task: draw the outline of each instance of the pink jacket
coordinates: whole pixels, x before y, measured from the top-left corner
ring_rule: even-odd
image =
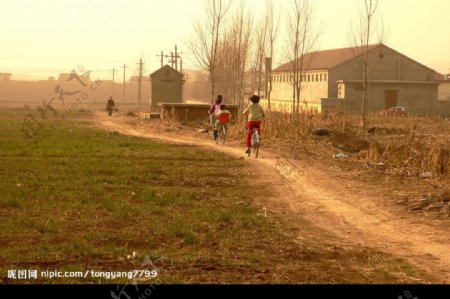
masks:
[[[214,113],[214,115],[218,115],[217,114],[220,110],[220,108],[221,104],[213,104],[208,113],[210,114]]]

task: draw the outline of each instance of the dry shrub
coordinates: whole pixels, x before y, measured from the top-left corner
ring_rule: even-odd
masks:
[[[368,128],[375,127],[375,134],[368,134],[367,131],[362,132],[359,127],[360,115],[320,115],[307,111],[302,111],[297,118],[292,119],[291,114],[278,112],[268,113],[263,123],[262,128],[264,142],[268,144],[275,144],[288,149],[303,150],[309,153],[316,151],[318,142],[323,141],[325,147],[330,143],[333,148],[350,154],[365,153],[365,155],[358,155],[359,158],[364,157],[364,162],[375,163],[382,163],[389,167],[393,167],[399,170],[398,173],[410,175],[418,175],[425,171],[432,171],[434,177],[450,179],[450,141],[435,135],[438,133],[447,138],[450,134],[450,121],[441,117],[408,116],[404,117],[387,117],[376,114],[370,114],[367,119]],[[246,132],[243,119],[240,115],[236,126],[231,127],[229,133],[232,138],[243,139]],[[319,128],[324,128],[331,132],[328,136],[320,137],[314,135],[314,131]]]

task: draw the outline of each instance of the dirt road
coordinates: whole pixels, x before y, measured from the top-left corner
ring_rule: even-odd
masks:
[[[288,215],[292,222],[302,219],[328,232],[325,237],[328,244],[333,242],[345,246],[362,246],[374,248],[404,259],[426,271],[437,279],[436,283],[450,283],[450,233],[446,222],[441,222],[410,215],[404,211],[401,211],[385,198],[376,193],[376,189],[362,185],[345,177],[321,162],[299,158],[293,159],[263,149],[259,158],[246,158],[241,147],[215,145],[209,138],[186,136],[177,137],[174,133],[154,133],[140,130],[124,122],[119,118],[109,118],[102,114],[96,114],[96,125],[104,130],[116,131],[128,135],[159,139],[163,141],[196,145],[236,157],[242,157],[257,171],[264,173],[267,181],[273,186],[276,195],[264,209]],[[297,238],[301,239],[300,232]]]

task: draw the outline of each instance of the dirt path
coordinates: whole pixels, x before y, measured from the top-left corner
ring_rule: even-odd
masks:
[[[404,212],[399,212],[386,199],[379,196],[371,189],[337,175],[334,171],[317,161],[307,163],[306,160],[286,159],[263,149],[258,159],[245,158],[247,162],[264,174],[274,187],[276,196],[265,209],[281,213],[288,213],[292,221],[303,219],[328,232],[325,242],[330,243],[335,242],[345,246],[365,246],[380,250],[405,259],[437,278],[437,283],[450,283],[450,230],[442,224],[408,215]],[[128,135],[159,139],[164,141],[196,145],[237,157],[244,157],[243,148],[239,147],[215,145],[210,139],[193,137],[176,137],[173,133],[161,134],[140,131],[116,118],[111,118],[99,113],[96,117],[98,127]]]

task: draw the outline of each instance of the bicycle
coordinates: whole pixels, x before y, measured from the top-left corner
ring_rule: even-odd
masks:
[[[261,139],[259,130],[261,129],[257,128],[254,128],[252,132],[251,141],[251,146],[248,156],[250,156],[252,151],[253,151],[256,159],[258,156]]]
[[[219,123],[219,126],[217,134],[217,138],[215,140],[215,144],[218,144],[220,138],[222,140],[222,144],[225,145],[225,143],[227,132],[227,126],[228,125]]]

